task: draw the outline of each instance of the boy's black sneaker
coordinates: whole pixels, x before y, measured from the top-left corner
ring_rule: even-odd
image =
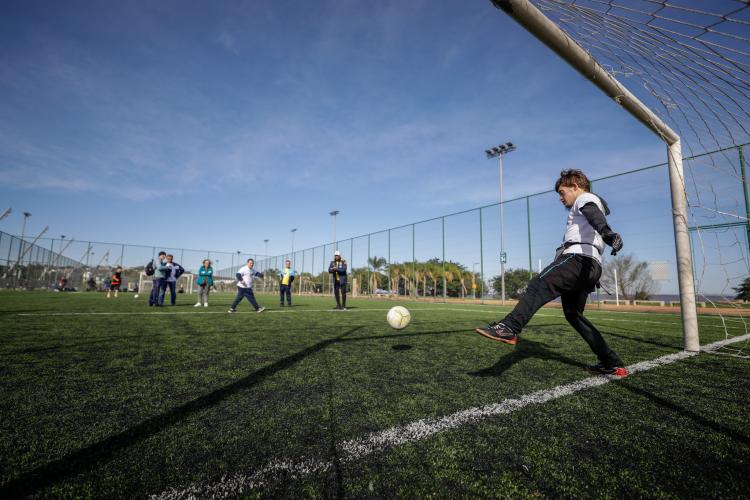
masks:
[[[629,374],[628,370],[624,367],[619,366],[609,367],[601,363],[599,363],[589,367],[590,371],[600,374],[616,376],[622,378],[627,377]]]
[[[512,330],[502,323],[497,322],[495,323],[490,323],[487,327],[474,329],[476,332],[481,335],[492,340],[498,341],[512,345],[516,345],[518,340],[517,335]]]

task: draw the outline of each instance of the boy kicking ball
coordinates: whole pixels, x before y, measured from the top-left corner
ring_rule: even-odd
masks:
[[[557,249],[555,260],[530,282],[526,290],[513,310],[502,320],[474,330],[488,339],[515,345],[522,330],[535,313],[545,304],[561,296],[565,318],[584,339],[599,359],[599,363],[591,367],[593,372],[624,377],[629,373],[618,355],[609,347],[596,327],[582,315],[589,294],[593,291],[601,275],[601,262],[605,243],[611,247],[613,256],[624,246],[621,237],[609,227],[605,215],[609,215],[609,209],[602,199],[590,192],[590,182],[581,170],[564,170],[555,184],[561,202],[569,210],[563,244]]]
[[[257,277],[263,277],[263,274],[254,270],[254,261],[252,258],[247,260],[247,264],[239,269],[236,274],[237,282],[237,294],[228,312],[235,313],[237,305],[246,297],[256,312],[260,313],[264,311],[264,307],[259,306],[255,299],[252,287],[254,278]]]

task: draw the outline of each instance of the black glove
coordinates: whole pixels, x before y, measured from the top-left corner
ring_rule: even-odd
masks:
[[[615,255],[623,248],[623,243],[622,239],[618,233],[610,232],[602,236],[604,242],[608,245],[612,247],[611,255]]]

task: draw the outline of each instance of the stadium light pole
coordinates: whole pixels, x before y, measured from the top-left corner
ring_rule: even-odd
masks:
[[[336,234],[336,216],[341,212],[338,210],[334,210],[329,213],[329,214],[333,219],[333,237],[334,251],[338,250],[337,249]]]
[[[505,264],[507,260],[504,248],[504,218],[503,195],[503,157],[504,155],[516,150],[516,146],[511,142],[507,142],[491,149],[484,150],[488,159],[499,158],[499,178],[500,200],[500,253],[501,275],[501,298],[503,305],[506,299],[505,286]]]
[[[27,221],[27,220],[32,214],[29,212],[23,212],[23,216],[24,216],[22,224],[21,241],[20,254],[22,255],[24,254],[25,246],[25,229]]]
[[[291,253],[292,259],[291,257],[292,263],[292,267],[294,267],[294,244],[295,234],[297,230],[297,228],[293,228],[292,230],[291,228],[292,240],[291,249]]]

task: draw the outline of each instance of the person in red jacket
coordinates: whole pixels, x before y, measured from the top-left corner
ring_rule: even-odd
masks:
[[[117,298],[122,282],[122,269],[119,265],[115,270],[111,277],[111,284],[106,297],[109,298],[112,291],[114,291],[114,297]]]

